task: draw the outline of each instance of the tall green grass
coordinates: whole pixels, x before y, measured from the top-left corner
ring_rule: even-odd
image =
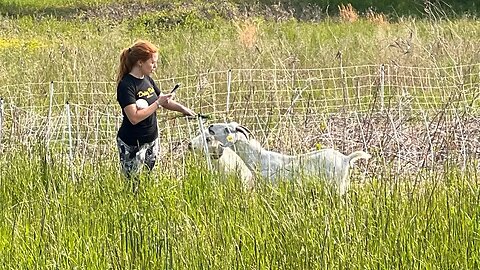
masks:
[[[371,268],[474,269],[479,267],[479,191],[477,173],[473,166],[464,171],[452,167],[447,173],[427,174],[419,176],[423,181],[396,181],[388,174],[381,179],[372,178],[361,184],[355,182],[347,198],[340,198],[319,182],[306,180],[302,186],[285,182],[274,185],[260,180],[255,192],[243,192],[237,179],[219,177],[191,163],[187,167],[187,176],[183,179],[171,179],[156,171],[149,175],[142,175],[139,191],[132,192],[131,185],[120,176],[115,161],[107,160],[88,166],[72,181],[63,165],[45,163],[42,154],[35,154],[26,159],[20,153],[8,154],[1,157],[0,182],[0,264],[7,268],[24,269],[78,268],[99,269],[111,268],[122,269],[197,269],[201,268],[220,269],[243,268],[266,269],[320,269]]]

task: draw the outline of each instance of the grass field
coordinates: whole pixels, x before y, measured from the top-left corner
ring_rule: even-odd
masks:
[[[200,10],[194,6],[180,6],[167,12],[154,10],[135,17],[118,21],[96,14],[84,19],[61,20],[54,17],[3,17],[1,22],[0,41],[1,80],[5,85],[21,82],[47,82],[53,80],[63,81],[80,80],[109,81],[114,80],[119,52],[139,38],[149,39],[161,48],[161,64],[156,73],[156,77],[163,78],[205,72],[209,70],[226,70],[230,68],[286,68],[339,67],[341,62],[335,57],[340,50],[342,54],[342,65],[347,66],[373,64],[391,64],[432,67],[479,62],[478,45],[478,34],[480,26],[478,20],[466,18],[453,21],[446,19],[402,19],[398,22],[379,21],[362,17],[353,23],[342,22],[334,17],[312,23],[278,16],[279,22],[259,17],[245,19],[239,15],[238,20],[228,20],[221,17],[208,6]],[[205,20],[205,12],[212,12],[210,20]]]
[[[131,183],[125,182],[119,174],[117,161],[103,157],[80,164],[72,170],[63,160],[48,159],[44,145],[3,149],[0,144],[0,268],[7,269],[375,269],[478,269],[480,262],[480,190],[478,180],[478,161],[471,159],[462,166],[445,161],[436,166],[439,170],[419,169],[417,174],[399,179],[393,163],[378,164],[363,180],[353,178],[351,193],[341,199],[328,186],[313,179],[304,179],[302,186],[286,182],[274,184],[259,180],[255,192],[244,192],[235,176],[226,178],[209,172],[202,163],[186,158],[184,176],[176,178],[162,172],[171,160],[164,160],[151,175],[143,175],[139,190],[133,193]],[[90,9],[111,1],[30,1],[10,0],[2,3],[2,14],[17,12],[15,16],[5,15],[0,16],[0,80],[4,86],[54,81],[73,82],[110,82],[114,80],[119,52],[138,38],[149,39],[161,47],[161,64],[154,77],[160,79],[234,68],[293,69],[385,64],[431,68],[480,63],[480,23],[474,16],[452,19],[438,15],[426,17],[369,17],[362,14],[353,22],[342,16],[326,16],[318,11],[318,20],[302,20],[278,10],[247,17],[232,4],[216,5],[198,2],[184,5],[149,0],[150,5],[168,5],[165,10],[141,7],[141,14],[120,7],[113,16],[103,6],[98,14]],[[0,95],[19,104],[45,103],[46,91],[28,95],[14,87],[0,88]],[[471,94],[468,115],[478,120],[478,102]],[[469,78],[473,93],[479,78],[474,74]]]
[[[139,193],[132,193],[129,185],[119,180],[116,164],[107,162],[85,168],[76,183],[72,182],[66,169],[43,164],[40,154],[26,160],[15,154],[8,162],[2,159],[0,190],[2,220],[0,250],[0,264],[8,268],[24,269],[77,268],[97,269],[114,268],[143,269],[254,268],[322,269],[369,268],[476,269],[479,263],[479,207],[479,192],[477,171],[462,171],[452,168],[444,175],[426,175],[420,184],[410,179],[400,181],[368,179],[364,185],[355,184],[347,199],[339,198],[319,182],[308,182],[300,187],[290,183],[284,183],[274,186],[260,182],[255,193],[242,192],[237,179],[221,179],[203,169],[189,167],[186,179],[168,179],[159,174],[144,177]]]

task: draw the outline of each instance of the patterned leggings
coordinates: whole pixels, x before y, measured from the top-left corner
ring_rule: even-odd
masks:
[[[132,177],[140,172],[144,164],[151,171],[155,164],[157,155],[159,151],[159,140],[158,138],[151,142],[136,146],[129,145],[124,142],[117,136],[117,145],[119,153],[121,168],[124,175],[128,178]]]

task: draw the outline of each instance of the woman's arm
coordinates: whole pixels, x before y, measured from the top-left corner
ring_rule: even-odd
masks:
[[[180,103],[173,100],[173,98],[175,94],[171,92],[168,94],[163,94],[158,87],[154,81],[151,77],[149,77],[150,81],[154,88],[159,98],[157,101],[159,105],[166,109],[179,112],[187,116],[192,116],[196,115],[193,110],[192,110]],[[173,96],[172,97],[172,99],[169,99],[164,101],[160,101],[160,97],[167,95]]]
[[[168,100],[168,101],[160,105],[166,109],[179,112],[187,116],[192,116],[196,115],[193,110],[190,109],[180,103],[175,101],[171,99]]]
[[[134,125],[135,125],[142,121],[148,117],[152,114],[156,112],[156,111],[159,107],[159,105],[163,107],[163,104],[167,104],[173,101],[170,99],[172,98],[173,94],[165,94],[167,95],[162,95],[154,102],[146,108],[142,109],[138,109],[136,105],[137,104],[133,104],[127,105],[124,109],[125,113],[130,122]]]

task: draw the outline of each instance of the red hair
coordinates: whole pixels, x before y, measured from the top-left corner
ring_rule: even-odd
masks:
[[[135,64],[139,61],[146,61],[151,58],[152,58],[153,54],[157,53],[158,49],[156,46],[149,42],[144,40],[137,40],[131,47],[123,49],[120,55],[120,63],[117,75],[117,85],[123,77],[123,76],[129,73],[132,69]]]

